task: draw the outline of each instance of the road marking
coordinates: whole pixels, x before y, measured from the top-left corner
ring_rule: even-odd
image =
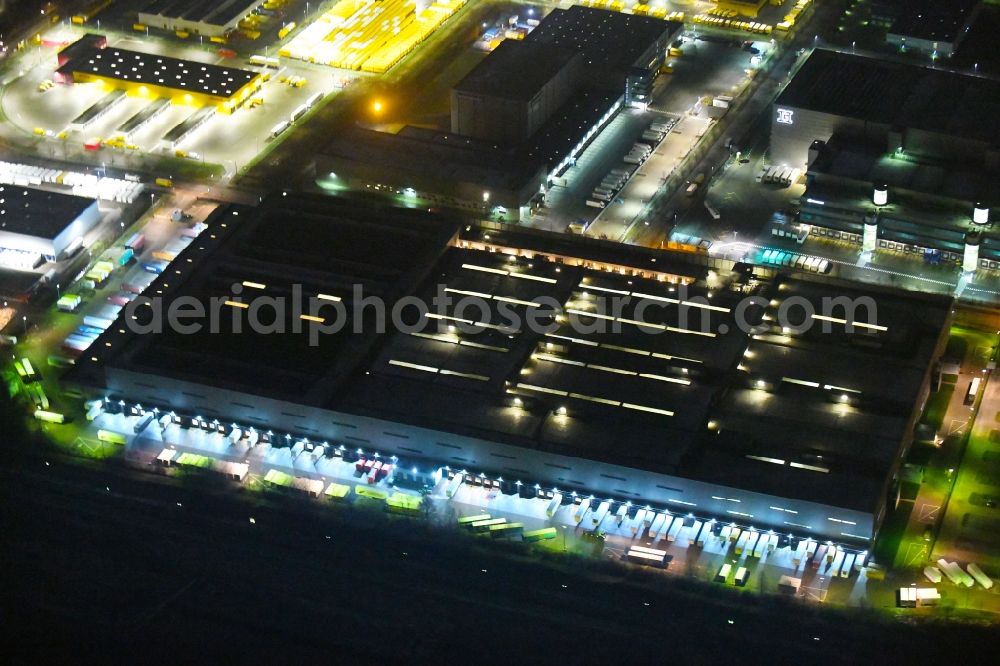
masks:
[[[802,593],[803,596],[821,602],[825,601],[828,591],[826,588],[810,587],[801,587]]]
[[[937,520],[940,505],[931,505],[927,503],[921,503],[918,520],[922,523],[932,523]]]
[[[948,430],[947,435],[964,434],[966,428],[968,425],[969,421],[967,418],[966,420],[952,419]]]
[[[906,554],[904,558],[904,567],[914,566],[926,560],[929,553],[929,547],[926,543],[916,542],[911,542],[908,545]]]

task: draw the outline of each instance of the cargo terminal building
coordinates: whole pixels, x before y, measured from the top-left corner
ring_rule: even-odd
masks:
[[[108,89],[124,91],[128,94],[152,99],[165,98],[176,104],[214,108],[223,113],[231,113],[258,91],[262,83],[261,74],[257,72],[145,53],[109,46],[105,35],[89,34],[59,51],[57,77],[66,82],[82,82],[101,81]]]
[[[964,270],[995,269],[1000,261],[1000,236],[994,228],[995,209],[1000,205],[994,184],[1000,175],[1000,82],[907,63],[883,61],[862,56],[819,50],[813,52],[773,104],[770,148],[772,161],[806,171],[806,190],[800,201],[801,222],[812,226],[812,233],[855,242],[863,252],[892,251],[960,265]]]
[[[402,468],[448,468],[497,479],[503,492],[534,493],[535,485],[666,510],[861,545],[868,542],[895,501],[896,473],[929,390],[929,366],[942,351],[950,309],[944,298],[885,291],[858,291],[848,285],[755,273],[750,267],[713,271],[658,250],[516,230],[469,228],[430,213],[290,193],[266,200],[260,208],[222,207],[208,219],[208,230],[151,287],[170,299],[182,296],[228,300],[218,332],[137,334],[114,325],[74,368],[73,380],[108,398],[269,432],[273,446],[302,439],[331,443],[333,456],[396,455]],[[254,296],[288,296],[295,289],[343,305],[349,325],[310,344],[308,330],[272,335],[233,331]],[[844,295],[874,299],[878,313],[829,315],[807,331],[776,325],[784,302]],[[354,283],[392,303],[406,295],[426,301],[443,292],[455,301],[405,316],[407,325],[368,335],[375,313],[354,311]],[[525,325],[544,296],[562,305],[560,315],[538,312],[543,328]],[[735,325],[740,299],[751,294],[761,298],[746,309],[753,335]],[[614,315],[607,314],[607,298],[630,297]],[[299,316],[287,308],[277,319],[291,327]],[[463,296],[480,299],[477,307],[461,307]],[[310,315],[328,321],[333,308]],[[139,323],[148,321],[147,308],[138,308]]]
[[[379,134],[371,129],[340,133],[314,162],[317,179],[333,174],[347,187],[414,196],[453,207],[479,210],[503,206],[508,221],[529,216],[533,198],[540,196],[550,179],[561,174],[624,105],[648,103],[652,84],[663,63],[670,40],[682,29],[682,23],[579,6],[552,10],[524,40],[505,40],[455,85],[451,93],[451,132],[443,132],[407,127],[397,134]],[[358,149],[369,143],[378,147],[373,151]],[[394,151],[404,156],[396,162],[391,159]]]

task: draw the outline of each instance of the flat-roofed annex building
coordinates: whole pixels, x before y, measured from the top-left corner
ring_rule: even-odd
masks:
[[[294,289],[340,303],[354,318],[355,284],[390,301],[412,295],[429,304],[440,293],[452,299],[380,334],[352,334],[353,324],[310,345],[307,331],[293,332],[295,313],[285,308],[286,334],[235,333],[228,315],[218,333],[138,335],[113,327],[74,368],[75,379],[111,397],[379,453],[407,463],[443,466],[514,480],[792,533],[864,544],[892,506],[899,465],[929,390],[930,365],[943,349],[951,305],[947,299],[892,291],[864,291],[825,279],[772,275],[720,264],[711,269],[664,251],[501,228],[469,228],[426,213],[289,193],[267,201],[260,208],[220,208],[208,221],[209,227],[150,288],[170,299],[182,296],[232,298],[232,284],[244,285],[240,298],[290,295]],[[786,330],[776,317],[786,302],[815,303],[814,317],[803,309]],[[874,309],[826,309],[823,298],[869,299]],[[558,317],[538,308],[551,301],[560,304]],[[541,317],[542,328],[526,326],[531,316]],[[463,297],[479,299],[476,307],[459,303]],[[744,308],[744,296],[760,297]]]
[[[185,31],[195,35],[214,36],[221,36],[236,29],[240,21],[264,4],[264,0],[219,0],[215,2],[206,2],[202,0],[145,0],[140,6],[137,18],[140,23],[153,27],[173,31]]]
[[[88,34],[59,52],[57,74],[65,80],[76,82],[100,81],[111,90],[123,90],[132,95],[150,98],[164,97],[177,104],[216,107],[219,112],[231,113],[258,90],[262,82],[260,73],[233,67],[220,66],[108,46],[107,39],[102,35]]]
[[[908,154],[994,166],[1000,165],[1000,82],[994,80],[911,63],[881,60],[866,56],[817,49],[809,57],[773,103],[770,144],[772,160],[805,170],[809,156],[809,148],[814,140],[827,141],[834,133],[884,144],[886,152],[901,150]]]
[[[770,145],[772,161],[806,171],[806,192],[802,199],[802,221],[819,228],[819,233],[859,243],[862,251],[887,250],[962,264],[965,270],[1000,268],[1000,237],[992,227],[999,202],[993,184],[1000,173],[1000,81],[904,62],[887,61],[851,54],[816,49],[773,103]],[[876,201],[875,189],[882,193]]]
[[[57,261],[76,240],[81,238],[100,221],[101,215],[97,200],[70,194],[48,191],[26,186],[0,185],[0,255],[7,251],[29,260],[29,264],[37,264],[38,260]],[[9,264],[0,257],[0,266]],[[23,265],[22,268],[29,269],[34,265]]]

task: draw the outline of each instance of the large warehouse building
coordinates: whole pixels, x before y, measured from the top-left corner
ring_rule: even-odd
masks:
[[[771,131],[771,160],[807,171],[806,194],[802,197],[801,218],[819,234],[856,242],[862,251],[884,250],[924,256],[928,261],[960,264],[964,270],[995,269],[1000,261],[1000,237],[992,226],[1000,202],[993,184],[1000,176],[1000,82],[913,64],[887,61],[817,49],[774,102]]]
[[[314,163],[317,180],[328,180],[331,173],[343,187],[401,195],[405,193],[424,202],[483,211],[492,210],[507,221],[526,218],[551,178],[560,175],[625,104],[647,102],[652,84],[663,62],[670,40],[682,29],[681,23],[578,6],[554,10],[523,40],[505,40],[454,87],[451,97],[451,133],[408,127],[393,135],[361,130],[338,133]]]
[[[272,432],[274,442],[305,437],[342,444],[343,451],[396,456],[404,467],[448,467],[503,480],[500,488],[551,487],[792,533],[866,544],[894,503],[898,468],[929,390],[929,367],[942,350],[951,307],[946,299],[886,291],[859,291],[850,285],[685,263],[667,252],[523,231],[469,228],[427,213],[289,193],[266,201],[260,208],[222,207],[208,219],[208,231],[177,258],[180,275],[161,276],[149,289],[162,290],[168,301],[183,296],[226,301],[215,331],[119,332],[116,325],[73,370],[77,380],[111,398]],[[313,339],[300,314],[288,306],[276,317],[286,333],[251,332],[245,320],[255,309],[253,297],[289,297],[298,291],[326,305],[308,315],[327,326],[336,315],[347,326]],[[402,322],[375,336],[378,313],[371,308],[356,309],[361,297],[376,295],[393,304],[421,299],[430,310],[410,309]],[[833,296],[867,300],[857,311],[827,311],[823,300]],[[781,317],[805,302],[815,304],[816,311]],[[149,308],[137,308],[138,324],[151,323]]]
[[[151,98],[163,97],[179,104],[214,107],[220,112],[232,113],[261,87],[261,74],[257,72],[191,61],[108,46],[107,39],[103,35],[89,34],[59,51],[57,75],[64,80],[74,82],[101,81],[110,90],[122,90],[129,94]]]

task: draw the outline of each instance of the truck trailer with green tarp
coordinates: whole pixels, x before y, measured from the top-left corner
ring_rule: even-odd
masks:
[[[201,468],[208,468],[212,467],[213,461],[212,459],[202,455],[184,452],[176,460],[177,465]]]
[[[545,528],[528,531],[522,533],[522,539],[526,542],[534,542],[543,540],[554,539],[557,535],[557,529],[554,527],[547,527]]]
[[[478,522],[484,520],[489,520],[492,516],[489,514],[478,514],[476,515],[459,517],[457,521],[458,525],[465,526],[471,526],[472,523]]]
[[[522,533],[523,529],[523,524],[518,522],[514,522],[489,526],[489,532],[492,538],[508,538]]]
[[[350,492],[350,486],[334,483],[330,483],[323,494],[330,499],[341,500],[347,497]]]
[[[388,498],[388,492],[380,488],[359,484],[355,486],[355,493],[360,496],[378,500],[384,500]]]
[[[102,429],[98,431],[97,435],[99,440],[104,442],[121,445],[125,445],[127,441],[126,435],[119,433]]]
[[[275,469],[271,469],[265,475],[264,480],[268,485],[279,487],[283,487],[287,488],[292,486],[294,482],[293,477],[285,473]]]
[[[419,514],[421,506],[422,497],[397,492],[386,499],[387,506],[390,512],[412,515]]]

